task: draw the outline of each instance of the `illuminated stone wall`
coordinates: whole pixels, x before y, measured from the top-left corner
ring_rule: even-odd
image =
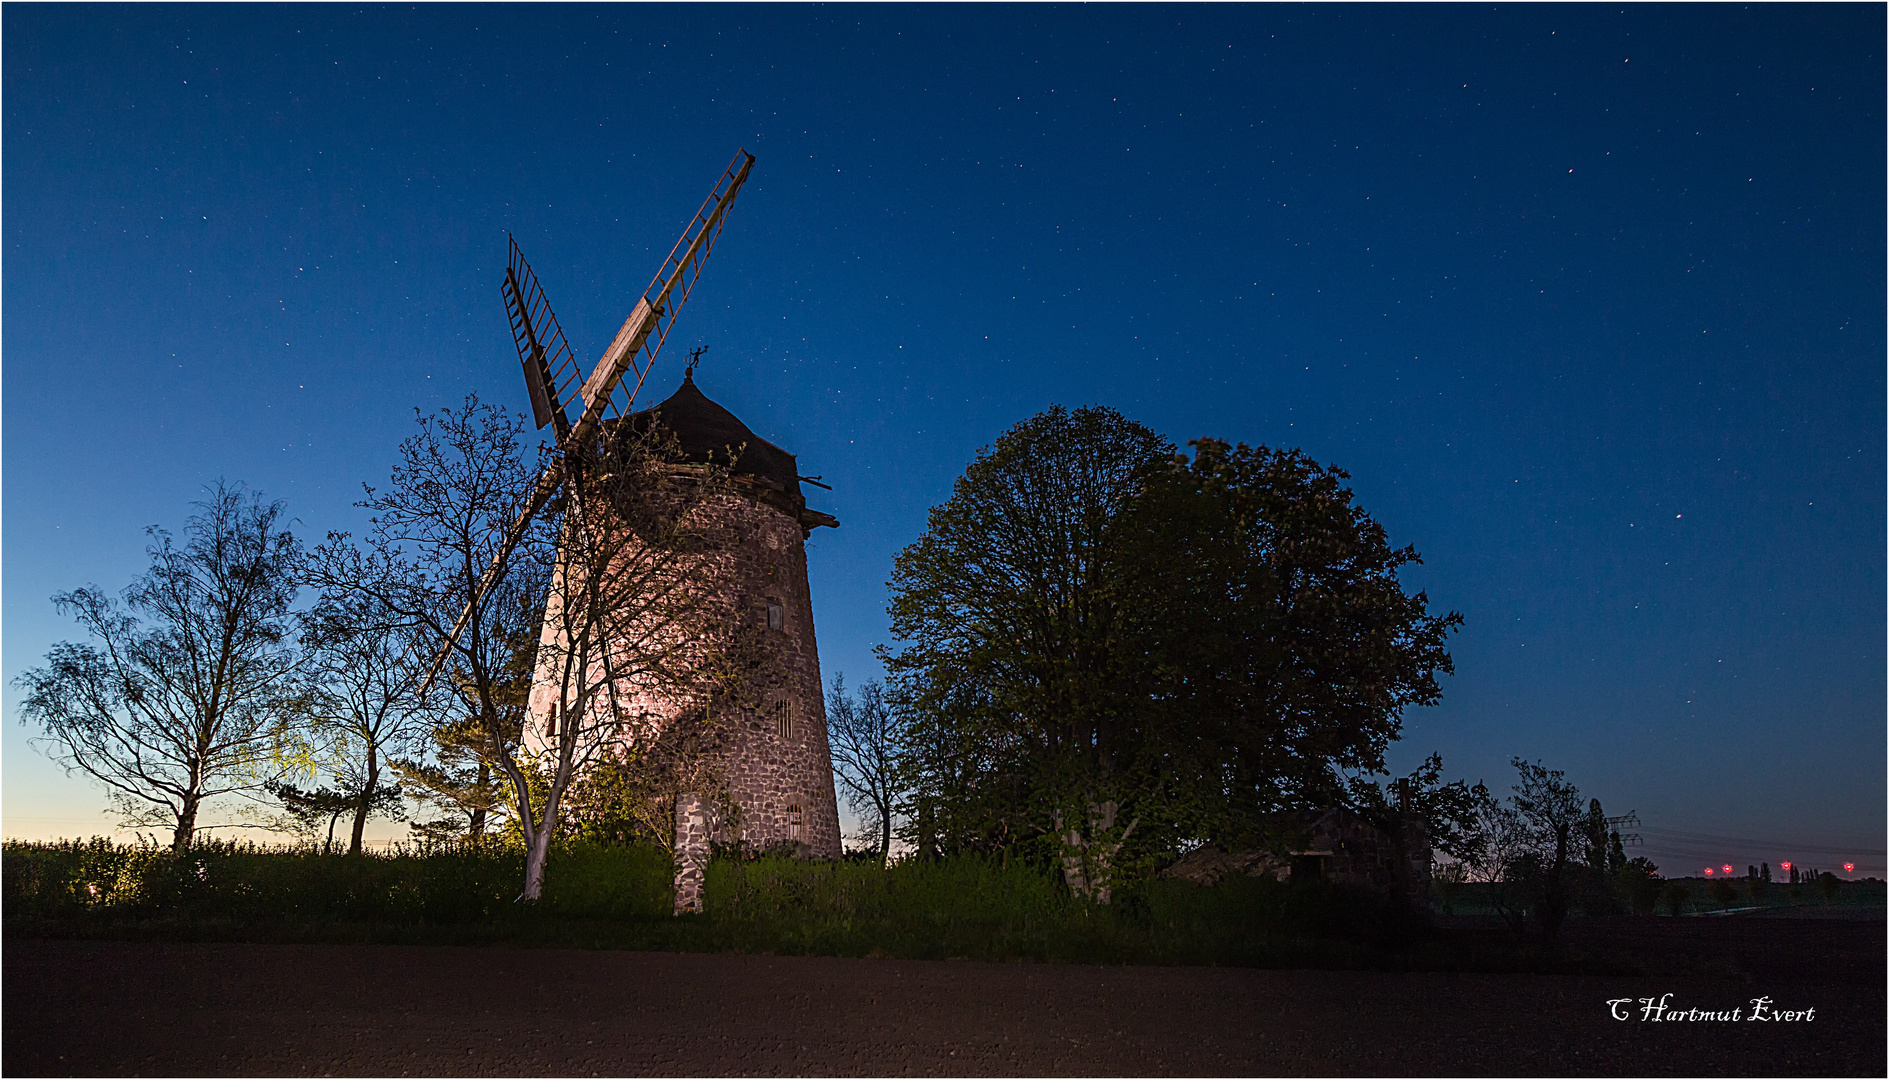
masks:
[[[722,591],[759,632],[762,660],[745,693],[751,704],[713,706],[735,712],[716,719],[726,726],[725,748],[712,766],[738,810],[733,816],[716,816],[712,839],[758,848],[786,841],[801,845],[801,854],[836,858],[842,850],[804,543],[805,531],[800,519],[758,496],[766,493],[738,479],[735,493],[716,497],[694,511],[702,525],[719,532],[723,550],[702,560],[700,587]],[[626,685],[618,695],[632,713],[642,713],[660,727],[694,706]],[[556,692],[554,673],[541,668],[533,685],[527,737],[542,746]],[[548,619],[544,631],[548,646],[557,630]]]

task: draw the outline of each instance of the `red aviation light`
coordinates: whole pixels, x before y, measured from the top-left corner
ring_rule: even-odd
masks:
[[[1844,872],[1851,873],[1854,871],[1854,863],[1850,862],[1843,863]]]
[[[1728,876],[1732,875],[1734,869],[1731,864],[1725,864],[1722,868],[1723,873]]]
[[[1716,872],[1713,867],[1705,867],[1704,872],[1705,876],[1710,877]]]
[[[1784,870],[1788,872],[1791,868],[1793,864],[1788,861],[1782,861],[1779,866]]]

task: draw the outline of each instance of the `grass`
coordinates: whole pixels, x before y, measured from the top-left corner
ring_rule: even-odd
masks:
[[[1327,885],[1237,877],[1210,889],[1165,879],[1126,884],[1109,906],[1074,899],[1055,875],[1026,863],[963,859],[900,863],[888,869],[860,861],[718,860],[709,866],[703,915],[672,916],[671,863],[661,850],[576,843],[553,852],[542,902],[528,906],[513,901],[523,877],[522,852],[497,846],[350,856],[240,844],[207,844],[183,856],[96,839],[88,842],[8,843],[0,853],[6,935],[193,940],[493,945],[1013,961],[1448,970],[1625,970],[1618,959],[1548,950],[1502,933],[1435,930],[1414,912],[1382,895]],[[1860,882],[1843,893],[1868,891],[1880,905],[1883,887]]]
[[[46,844],[8,843],[0,854],[8,935],[130,937],[194,940],[349,941],[528,945],[916,958],[1243,965],[1398,966],[1418,935],[1408,911],[1366,892],[1247,879],[1209,890],[1165,880],[1127,888],[1107,907],[1079,901],[1055,877],[1029,865],[972,859],[900,863],[888,869],[858,861],[718,860],[709,867],[704,915],[673,917],[669,857],[655,850],[574,843],[553,853],[540,904],[513,902],[523,871],[522,853],[502,848],[403,851],[357,857],[233,844],[206,844],[177,859],[166,851],[95,841]]]

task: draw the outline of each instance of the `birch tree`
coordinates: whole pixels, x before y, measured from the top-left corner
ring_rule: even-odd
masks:
[[[371,513],[369,529],[359,542],[346,533],[332,533],[312,551],[302,573],[330,602],[362,605],[408,636],[415,654],[433,669],[447,703],[433,723],[463,726],[466,745],[497,772],[517,768],[536,632],[548,583],[555,527],[538,515],[516,544],[506,546],[507,532],[529,504],[542,464],[528,455],[519,418],[469,396],[460,408],[416,415],[419,431],[400,444],[400,458],[385,489],[368,488],[360,505]],[[464,613],[463,629],[452,633]]]
[[[49,652],[46,665],[27,671],[15,683],[26,691],[21,718],[45,732],[41,745],[68,770],[85,773],[101,784],[128,826],[170,828],[173,851],[191,846],[206,802],[231,794],[251,795],[300,765],[295,653],[289,638],[295,566],[301,552],[280,504],[235,484],[219,481],[186,524],[181,546],[162,528],[149,528],[151,568],[116,601],[94,585],[59,594],[52,601],[91,634],[91,643],[61,642]]]

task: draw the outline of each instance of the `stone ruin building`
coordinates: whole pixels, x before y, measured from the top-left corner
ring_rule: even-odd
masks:
[[[1210,845],[1194,850],[1164,871],[1162,875],[1210,886],[1231,875],[1331,881],[1419,899],[1428,898],[1431,884],[1432,847],[1422,817],[1403,812],[1388,830],[1343,807],[1282,813],[1274,816],[1272,824],[1283,843],[1281,850],[1227,852]]]
[[[683,456],[692,461],[726,463],[731,449],[740,449],[729,468],[733,492],[711,507],[740,539],[733,553],[720,559],[719,584],[738,593],[735,603],[765,619],[764,670],[756,681],[759,706],[742,709],[718,769],[726,794],[739,809],[731,822],[723,821],[707,793],[682,797],[677,804],[677,911],[700,910],[702,876],[711,842],[734,842],[751,849],[785,844],[810,857],[838,857],[842,851],[804,542],[819,526],[838,527],[837,519],[807,507],[794,455],[763,439],[696,387],[691,369],[675,394],[655,407],[633,414],[630,423],[656,423],[675,436]],[[531,723],[535,731],[547,721],[556,693],[541,674],[532,691]],[[638,703],[657,724],[677,718],[691,704],[641,698]]]

